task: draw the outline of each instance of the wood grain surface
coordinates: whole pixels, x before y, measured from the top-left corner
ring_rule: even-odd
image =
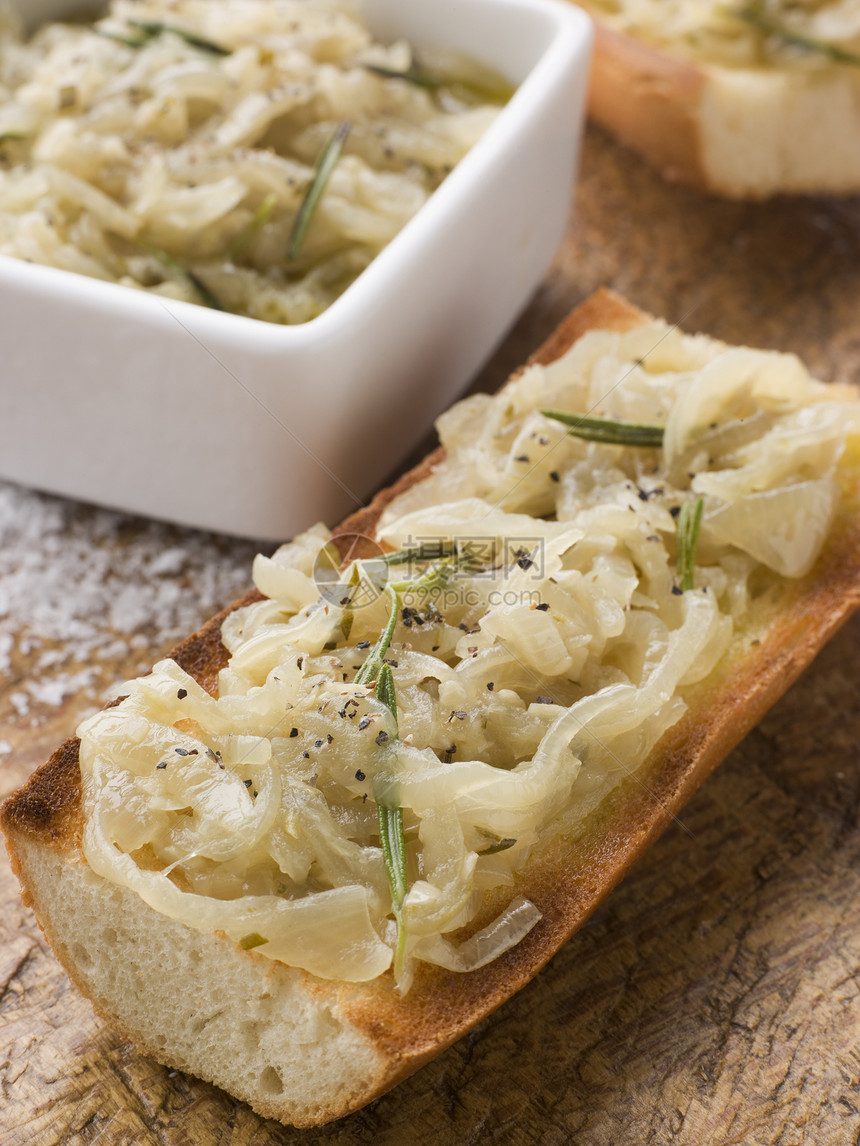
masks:
[[[0,864],[0,1145],[270,1146],[309,1143],[433,1146],[639,1146],[824,1145],[860,1142],[860,618],[846,627],[796,686],[693,799],[684,815],[537,980],[461,1042],[373,1106],[325,1130],[298,1132],[268,1123],[214,1088],[145,1060],[93,1015],[47,950],[6,863]],[[611,285],[642,307],[727,340],[795,351],[824,379],[860,378],[860,201],[784,200],[758,206],[726,203],[664,184],[638,160],[592,129],[586,139],[580,187],[566,240],[544,284],[477,382],[494,389],[594,287]],[[140,605],[163,605],[174,589],[186,604],[170,618],[199,622],[246,586],[253,545],[141,522],[0,485],[0,571],[51,560],[58,546],[86,546],[133,569],[140,594],[111,629],[111,604],[122,592],[109,559],[75,575],[65,607],[88,609],[104,594],[106,638],[99,654],[80,668],[84,689],[62,696],[50,663],[76,667],[73,625],[59,635],[31,608],[19,624],[14,613],[19,597],[0,586],[0,619],[15,638],[0,676],[0,797],[15,788],[99,699],[105,686],[143,669],[181,636]],[[26,523],[51,520],[50,538]]]

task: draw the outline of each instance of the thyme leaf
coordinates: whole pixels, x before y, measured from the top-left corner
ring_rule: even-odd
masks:
[[[694,589],[695,556],[704,505],[704,498],[700,496],[695,503],[686,502],[682,505],[677,524],[677,566],[681,590],[685,592]]]
[[[343,148],[352,126],[351,121],[346,120],[340,123],[323,149],[318,159],[313,176],[306,190],[293,224],[287,246],[287,259],[293,261],[298,257],[313,216],[332,173],[341,155]]]
[[[224,57],[232,54],[232,50],[197,35],[181,27],[172,24],[159,21],[129,20],[129,24],[145,35],[146,39],[141,41],[140,47],[150,40],[164,34],[172,34],[183,40],[191,46],[214,55]]]
[[[544,408],[541,412],[544,416],[568,426],[568,434],[586,440],[609,444],[649,448],[658,448],[663,445],[664,427],[653,424],[642,424],[613,419],[584,415]]]
[[[826,56],[836,62],[855,67],[860,67],[860,55],[842,48],[838,45],[799,33],[772,19],[766,14],[762,0],[754,0],[738,9],[730,8],[726,10],[728,14],[736,17],[765,35],[776,37],[786,45]]]

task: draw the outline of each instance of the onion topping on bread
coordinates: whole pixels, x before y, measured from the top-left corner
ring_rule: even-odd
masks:
[[[604,0],[583,0],[593,13],[612,27],[702,61],[734,67],[770,66],[803,69],[823,69],[835,63],[860,63],[860,11],[852,0],[704,0]]]
[[[860,155],[849,143],[860,135],[860,14],[851,0],[727,0],[576,0],[596,19],[597,37],[590,93],[590,113],[667,176],[731,197],[760,199],[780,193],[852,193],[860,189]]]
[[[13,860],[47,934],[75,979],[111,1020],[157,1058],[214,1080],[267,1115],[308,1126],[354,1109],[423,1063],[534,974],[663,826],[691,791],[795,677],[860,598],[860,526],[857,519],[860,406],[852,389],[816,383],[794,356],[735,348],[681,332],[604,293],[584,304],[524,371],[495,396],[468,397],[439,420],[442,451],[332,535],[319,526],[254,564],[256,591],[123,691],[125,699],[82,723],[78,735],[3,810]],[[243,981],[229,1000],[217,998],[200,967]],[[128,975],[151,985],[158,1002],[129,990]],[[180,980],[191,995],[186,1004],[170,995]]]

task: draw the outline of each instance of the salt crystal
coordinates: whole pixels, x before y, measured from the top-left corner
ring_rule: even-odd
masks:
[[[9,655],[14,647],[14,639],[11,633],[0,632],[0,673],[9,672],[11,668],[11,660]]]
[[[129,673],[131,665],[115,666],[135,650],[142,669],[250,587],[250,569],[257,547],[250,543],[101,510],[0,482],[0,689],[9,676],[16,647],[37,677],[8,697],[19,716],[27,715],[31,705],[58,705],[69,695],[83,693],[88,701],[98,701],[115,676]]]
[[[12,705],[20,717],[28,714],[30,702],[27,693],[22,691],[17,691],[10,694],[9,698]]]
[[[26,687],[31,697],[39,703],[55,706],[60,706],[66,696],[85,690],[92,684],[93,680],[99,673],[96,667],[84,669],[77,673],[50,680],[28,681]]]

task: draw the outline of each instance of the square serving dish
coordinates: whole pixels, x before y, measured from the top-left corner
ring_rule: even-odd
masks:
[[[551,0],[360,0],[359,6],[377,38],[458,49],[498,70],[518,89],[500,116],[407,226],[328,310],[303,326],[278,326],[0,256],[0,308],[6,361],[0,391],[0,476],[48,491],[176,522],[261,539],[282,539],[318,520],[334,522],[362,503],[409,451],[487,357],[543,276],[566,226],[583,122],[591,26],[579,8]],[[14,0],[31,25],[80,12],[80,0]]]

